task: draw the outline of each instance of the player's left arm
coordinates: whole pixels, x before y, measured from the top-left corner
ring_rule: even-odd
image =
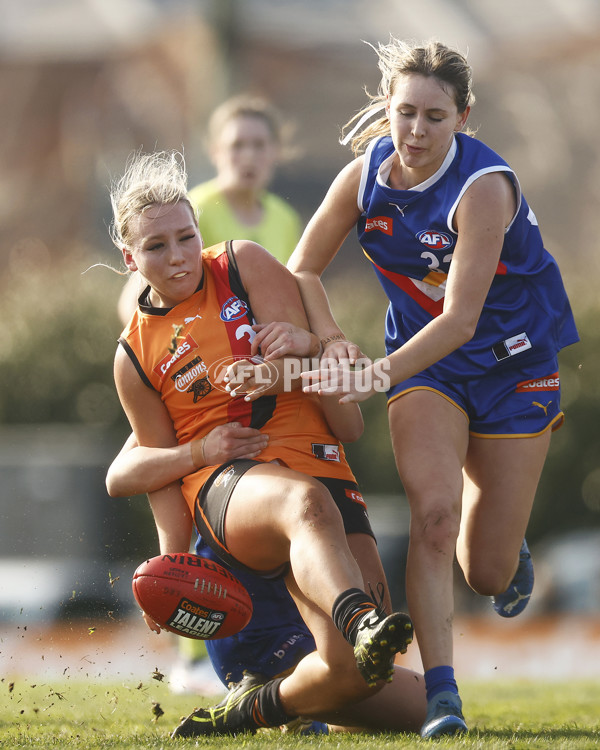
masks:
[[[196,470],[189,444],[163,448],[140,446],[132,432],[106,472],[106,486],[110,497],[122,497],[156,491]]]

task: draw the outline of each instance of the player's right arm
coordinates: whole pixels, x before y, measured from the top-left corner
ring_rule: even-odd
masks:
[[[121,403],[132,427],[137,443],[148,447],[171,448],[177,444],[174,428],[169,414],[158,393],[145,385],[137,372],[133,363],[123,348],[119,346],[115,357],[114,368],[115,382]],[[158,534],[161,551],[188,551],[191,539],[192,525],[191,514],[177,481],[163,486],[148,495]]]
[[[268,444],[268,436],[253,428],[245,427],[239,423],[233,422],[214,428],[205,437],[183,444],[165,448],[140,446],[133,433],[127,439],[121,450],[108,469],[106,480],[107,492],[112,497],[121,497],[153,491],[181,478],[207,465],[219,465],[226,461],[242,458],[256,458]]]

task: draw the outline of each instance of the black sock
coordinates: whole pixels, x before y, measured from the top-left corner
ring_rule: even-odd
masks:
[[[288,715],[282,706],[279,694],[279,686],[284,678],[278,678],[268,682],[256,692],[252,712],[252,717],[258,727],[276,727],[287,723],[297,717]]]
[[[372,598],[362,590],[354,587],[343,592],[336,598],[332,608],[332,618],[336,626],[347,640],[354,646],[356,636],[357,624],[363,614],[364,614],[377,608]]]

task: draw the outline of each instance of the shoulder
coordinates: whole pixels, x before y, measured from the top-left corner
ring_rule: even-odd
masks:
[[[230,242],[231,252],[238,264],[247,264],[260,263],[264,261],[268,263],[272,262],[279,263],[274,258],[262,245],[250,240],[239,240],[237,239]]]
[[[136,368],[132,356],[133,352],[127,343],[124,338],[120,338],[118,347],[115,353],[114,364],[114,377],[117,385],[121,390],[126,383],[135,384],[139,379],[136,375]]]
[[[287,268],[281,263],[268,251],[261,245],[255,242],[247,240],[233,240],[230,244],[230,251],[242,282],[247,289],[254,284],[260,285],[263,291],[267,291],[270,284],[282,280],[288,275],[293,278]]]
[[[495,151],[488,145],[471,135],[464,133],[457,133],[455,136],[459,151],[460,156],[462,160],[473,160],[484,165],[498,165],[508,167],[507,162]]]
[[[209,246],[203,247],[202,253],[202,257],[204,261],[210,261],[216,259],[220,257],[226,252],[228,243],[225,240],[220,242],[216,243]]]
[[[365,164],[366,154],[358,157],[344,166],[337,175],[332,185],[340,194],[352,196],[352,200],[355,200],[360,183],[364,165]]]
[[[391,135],[383,135],[375,138],[369,142],[365,151],[365,156],[367,160],[376,159],[382,160],[394,152],[395,148]]]

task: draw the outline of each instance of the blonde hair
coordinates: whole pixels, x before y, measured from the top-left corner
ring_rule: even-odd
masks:
[[[387,98],[392,96],[398,77],[408,74],[417,74],[428,77],[435,77],[452,97],[460,114],[475,101],[472,89],[472,72],[464,55],[434,40],[419,44],[411,44],[397,39],[392,36],[388,44],[370,45],[378,55],[378,66],[381,72],[381,78],[376,96],[364,90],[371,101],[343,126],[343,131],[352,127],[357,128],[372,115],[384,108]],[[378,136],[390,134],[390,123],[385,113],[355,134],[351,133],[341,142],[346,142],[350,139],[352,151],[356,154],[360,153],[372,139]]]
[[[187,174],[183,154],[177,151],[162,151],[147,153],[136,151],[129,157],[124,174],[112,184],[110,194],[113,216],[110,230],[111,238],[118,248],[131,244],[131,221],[149,207],[155,205],[173,205],[184,201],[196,215],[187,195]]]

